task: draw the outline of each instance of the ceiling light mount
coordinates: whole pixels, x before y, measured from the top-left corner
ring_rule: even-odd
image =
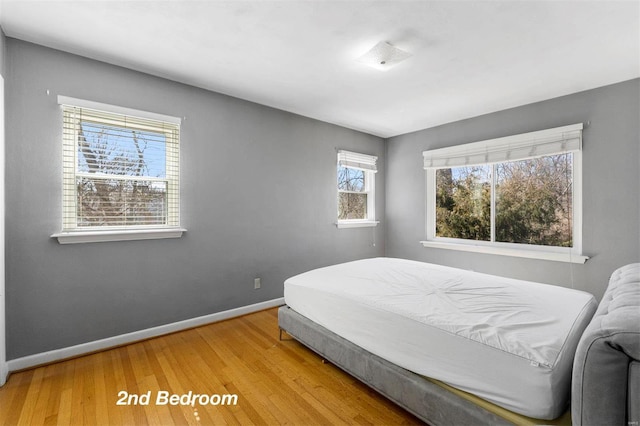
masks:
[[[367,52],[356,60],[379,70],[385,71],[389,69],[412,56],[412,54],[396,47],[385,41],[381,41],[374,46]]]

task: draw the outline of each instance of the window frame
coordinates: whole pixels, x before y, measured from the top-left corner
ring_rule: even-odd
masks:
[[[568,151],[572,153],[572,215],[572,247],[559,247],[495,241],[495,197],[496,165],[511,160],[479,162],[474,163],[478,165],[490,165],[492,169],[491,222],[491,241],[482,241],[436,236],[436,170],[441,169],[460,167],[459,165],[445,166],[441,164],[435,167],[427,166],[427,153],[435,151],[427,151],[423,152],[425,159],[425,231],[426,239],[419,242],[425,247],[510,256],[584,264],[590,258],[582,254],[582,160],[581,137],[582,124],[562,127],[491,140],[456,146],[439,150],[443,155],[448,151],[458,157],[467,147],[476,148],[482,144],[493,144],[507,146],[516,142],[529,140],[535,141],[551,135],[565,132],[580,131],[579,149]],[[538,155],[522,156],[511,161],[555,155],[550,153],[545,153]],[[444,158],[441,154],[439,161]]]
[[[61,244],[115,241],[174,238],[180,238],[186,230],[180,226],[180,132],[181,118],[112,105],[63,96],[58,96],[61,113],[63,117],[65,108],[76,108],[114,115],[126,116],[135,119],[150,120],[163,123],[175,127],[176,136],[175,141],[169,149],[177,151],[171,154],[175,159],[176,171],[161,179],[171,183],[175,190],[169,189],[167,193],[167,224],[81,227],[77,225],[77,200],[76,177],[85,174],[78,170],[77,147],[77,136],[69,137],[62,132],[63,155],[62,160],[62,230],[52,235]],[[73,167],[64,162],[73,157]],[[65,199],[73,199],[73,204],[65,203]],[[169,154],[165,150],[165,158],[169,158]],[[63,123],[64,118],[59,121]]]
[[[337,228],[347,228],[370,227],[376,226],[380,222],[375,220],[375,178],[377,170],[376,162],[378,157],[370,155],[341,150],[338,150],[338,159],[336,169],[336,184],[337,192],[336,200],[339,204],[339,198],[341,193],[349,193],[366,194],[367,197],[366,218],[362,219],[337,219],[336,224]],[[337,179],[337,172],[340,167],[363,171],[364,181],[364,190],[360,192],[339,190]],[[338,206],[336,206],[336,215],[339,215]]]

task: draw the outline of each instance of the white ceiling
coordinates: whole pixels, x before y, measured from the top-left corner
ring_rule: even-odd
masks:
[[[389,137],[470,117],[640,77],[640,3],[636,1],[402,1],[339,0],[335,1],[150,1],[58,1],[0,0],[0,23],[6,35],[126,67],[384,137]],[[381,40],[412,53],[411,58],[383,73],[355,60]]]

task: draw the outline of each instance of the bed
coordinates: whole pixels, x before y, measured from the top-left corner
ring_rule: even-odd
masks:
[[[499,411],[536,419],[556,419],[567,411],[570,395],[572,365],[576,347],[597,306],[595,299],[588,293],[560,287],[500,277],[420,262],[387,257],[355,261],[314,270],[287,279],[284,288],[286,306],[279,310],[280,328],[327,359],[363,381],[430,424],[487,424],[514,423]]]

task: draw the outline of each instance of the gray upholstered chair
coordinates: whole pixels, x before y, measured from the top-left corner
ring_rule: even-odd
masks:
[[[599,426],[604,425],[640,426],[640,262],[620,267],[611,276],[608,287],[591,322],[584,332],[577,348],[573,369],[572,396],[572,419],[573,425]]]

